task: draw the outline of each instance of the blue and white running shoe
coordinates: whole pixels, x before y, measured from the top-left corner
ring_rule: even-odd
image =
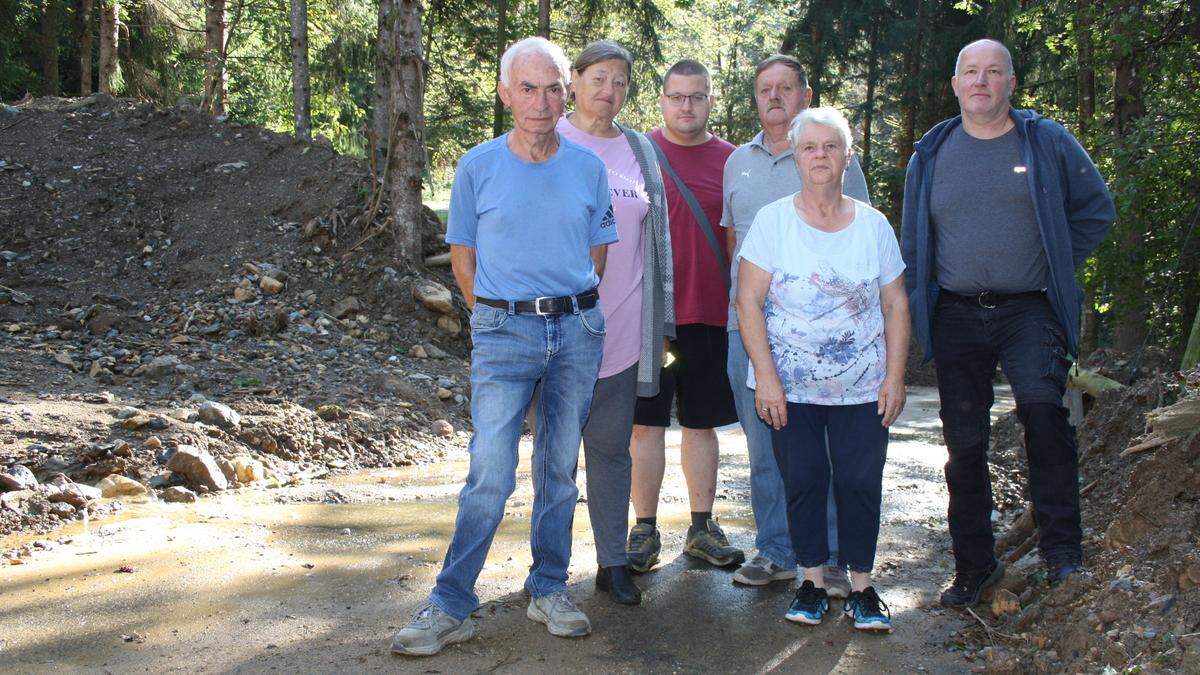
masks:
[[[846,616],[853,620],[855,629],[867,631],[892,632],[892,627],[889,609],[872,586],[861,591],[852,592],[845,602],[844,609]]]
[[[785,616],[788,621],[811,625],[819,625],[830,606],[826,589],[815,587],[812,581],[806,580],[799,588]]]

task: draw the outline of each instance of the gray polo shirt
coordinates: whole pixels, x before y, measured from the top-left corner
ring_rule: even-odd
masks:
[[[738,266],[738,255],[755,216],[763,206],[799,191],[802,184],[790,147],[776,157],[764,144],[764,134],[761,130],[753,140],[739,147],[729,156],[724,167],[722,228],[735,228],[736,242],[731,270],[731,291],[727,330],[739,330],[734,303]],[[844,194],[867,204],[871,204],[865,179],[857,155],[853,155],[844,175],[843,182]]]

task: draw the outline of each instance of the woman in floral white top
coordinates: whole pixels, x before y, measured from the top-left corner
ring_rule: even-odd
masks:
[[[891,631],[890,615],[870,582],[878,535],[882,482],[889,428],[905,404],[904,374],[910,330],[907,300],[902,277],[904,267],[895,235],[886,218],[872,207],[842,194],[842,176],[852,153],[850,129],[844,115],[832,108],[815,108],[800,113],[792,123],[788,136],[803,186],[799,192],[761,208],[742,247],[736,303],[743,341],[752,363],[747,385],[755,390],[758,413],[773,429],[773,445],[787,493],[789,530],[805,579],[785,616],[792,621],[817,625],[830,607],[821,569],[828,557],[826,510],[831,466],[838,517],[839,563],[851,570],[852,591],[844,608],[859,629]]]

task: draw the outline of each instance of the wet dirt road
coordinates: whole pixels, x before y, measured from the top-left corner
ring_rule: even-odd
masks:
[[[944,521],[946,501],[935,391],[912,389],[907,410],[892,432],[875,584],[892,610],[896,632],[889,636],[858,634],[834,613],[821,627],[798,627],[782,619],[792,593],[787,582],[756,589],[732,585],[730,571],[712,568],[680,555],[689,510],[678,460],[679,431],[669,432],[667,478],[659,518],[663,536],[663,565],[638,579],[646,594],[641,607],[618,607],[593,591],[594,553],[585,504],[577,505],[571,589],[593,622],[594,634],[580,641],[555,638],[526,618],[522,582],[530,561],[528,531],[532,497],[528,477],[528,446],[523,444],[519,484],[479,583],[478,638],[425,660],[393,656],[388,651],[390,637],[425,596],[440,565],[455,517],[455,498],[466,470],[466,452],[438,465],[365,473],[313,485],[221,495],[190,506],[155,503],[130,504],[122,518],[54,534],[72,536],[72,542],[34,556],[27,564],[0,569],[0,671],[29,672],[131,671],[438,672],[963,672],[973,665],[948,647],[969,617],[936,609],[936,595],[952,569]],[[732,427],[721,431],[721,469],[716,510],[734,545],[753,547],[747,462],[742,434]],[[995,415],[1011,406],[1011,397],[998,393]],[[3,549],[24,540],[0,540]]]

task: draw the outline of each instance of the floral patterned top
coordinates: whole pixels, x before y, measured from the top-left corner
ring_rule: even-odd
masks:
[[[897,279],[905,268],[894,231],[885,217],[871,206],[855,200],[855,216],[849,225],[834,233],[818,230],[799,218],[791,194],[762,208],[757,214],[738,257],[771,274],[771,283],[763,309],[771,352],[788,402],[824,405],[854,405],[876,401],[886,370],[886,346],[879,288]],[[753,367],[746,380],[749,388],[756,388]]]

